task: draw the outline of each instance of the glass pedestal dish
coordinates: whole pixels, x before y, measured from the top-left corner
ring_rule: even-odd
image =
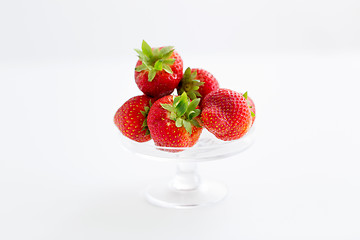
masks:
[[[227,189],[225,185],[214,181],[200,178],[197,169],[197,164],[204,161],[218,160],[233,156],[242,152],[251,146],[254,140],[254,127],[252,127],[248,133],[240,139],[232,141],[222,141],[218,139],[204,128],[199,140],[192,148],[178,148],[160,147],[156,146],[152,140],[145,143],[138,143],[127,138],[121,135],[122,145],[128,150],[139,156],[156,160],[169,161],[177,164],[177,170],[175,176],[168,182],[163,182],[155,183],[149,186],[146,192],[146,197],[149,202],[157,206],[173,208],[190,208],[207,205],[219,202],[225,198],[227,194]]]

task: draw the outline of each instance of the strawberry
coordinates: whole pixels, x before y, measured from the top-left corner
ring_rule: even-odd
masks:
[[[212,92],[203,99],[202,112],[201,117],[204,127],[218,138],[225,141],[229,141],[241,138],[243,136],[247,133],[251,126],[252,119],[250,110],[246,98],[241,94],[232,90],[226,89],[219,89]]]
[[[166,96],[156,101],[151,108],[149,113],[147,122],[152,138],[157,146],[168,147],[192,147],[198,140],[202,131],[198,117],[201,112],[197,107],[201,99],[196,99],[190,102],[185,92],[180,96],[175,97],[171,95]],[[180,150],[168,150],[172,152],[176,152]]]
[[[194,69],[187,68],[177,88],[177,91],[179,95],[183,93],[184,92],[186,92],[188,96],[192,99],[199,97],[199,98],[203,98],[211,92],[216,90],[219,89],[219,84],[215,77],[212,74],[205,70],[201,69],[194,68]]]
[[[114,124],[118,127],[122,134],[131,139],[138,142],[145,142],[151,139],[150,133],[147,124],[147,116],[151,106],[154,101],[153,99],[145,95],[137,96],[131,98],[122,105],[117,111],[114,117]]]
[[[251,126],[252,126],[255,120],[256,113],[255,106],[255,105],[252,99],[248,96],[247,92],[246,91],[243,95],[247,101],[248,105],[250,109],[252,120]]]
[[[135,50],[138,54],[139,59],[137,62],[135,70],[135,80],[137,85],[142,92],[150,97],[154,97],[159,98],[171,94],[177,86],[181,79],[183,75],[183,61],[178,53],[174,51],[174,47],[169,46],[165,47],[156,48],[152,48],[144,41],[142,41],[142,50],[136,49]]]

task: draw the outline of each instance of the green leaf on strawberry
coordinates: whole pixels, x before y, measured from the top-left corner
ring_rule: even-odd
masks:
[[[246,91],[243,95],[243,96],[247,101],[248,96],[248,92]]]
[[[189,122],[191,122],[191,124],[199,128],[201,128],[201,126],[198,121],[197,121],[194,119],[193,119]]]
[[[149,57],[153,56],[151,47],[143,40],[142,45],[142,51],[145,55]]]
[[[146,135],[149,135],[150,133],[149,128],[148,130],[147,117],[149,112],[152,105],[151,99],[149,102],[149,107],[147,106],[144,107],[144,111],[140,110],[142,111],[140,111],[141,113],[145,118],[142,124],[142,130],[145,131],[146,131]]]
[[[178,100],[175,106],[174,104],[175,110],[175,112],[177,116],[181,116],[185,114],[187,110],[188,106],[188,98],[186,94],[187,93],[183,94],[182,94],[179,100],[179,102]]]
[[[172,105],[168,104],[161,104],[162,107],[167,110],[171,112],[174,111],[174,107]]]
[[[188,67],[185,71],[185,72],[182,79],[180,83],[180,89],[178,89],[178,94],[183,94],[181,93],[186,92],[190,99],[194,100],[195,99],[199,97],[202,97],[200,93],[198,91],[200,86],[204,84],[204,82],[199,81],[201,80],[196,79],[197,73],[197,71],[191,72],[191,69]]]
[[[174,98],[173,105],[176,106],[177,105],[179,100],[180,100],[181,96],[178,96]]]
[[[200,114],[200,110],[196,108],[200,102],[200,99],[195,99],[193,100],[192,100],[188,106],[186,113],[187,113],[187,117],[191,120],[192,119]],[[191,113],[194,113],[191,118],[190,115]],[[196,111],[198,110],[199,112]],[[193,115],[195,114],[196,116]]]
[[[163,68],[162,60],[159,60],[155,62],[154,69],[157,71],[161,71]]]
[[[248,105],[250,109],[251,116],[254,118],[255,116],[255,114],[252,109],[254,107],[252,107],[249,99],[248,98],[248,92],[246,91],[243,95],[243,96],[247,101]]]
[[[183,124],[187,132],[191,135],[192,133],[192,126],[190,122],[185,120],[183,120]]]
[[[200,103],[200,99],[195,99],[190,102],[189,102],[187,93],[183,91],[183,94],[174,98],[173,103],[173,105],[169,104],[161,104],[162,108],[163,108],[170,112],[170,119],[174,121],[175,121],[176,128],[177,127],[184,127],[187,132],[191,135],[192,133],[192,126],[201,127],[199,123],[195,118],[200,115],[201,111],[200,109],[197,109],[198,104]]]
[[[163,65],[163,68],[167,73],[172,74],[173,74],[173,72],[171,68],[170,69],[169,65]]]
[[[166,58],[171,56],[171,55],[173,51],[173,47],[171,46],[165,46],[167,47],[162,47],[164,48],[160,49],[160,54]]]
[[[177,118],[175,122],[175,124],[177,127],[181,127],[183,124],[183,119],[179,118]]]
[[[135,49],[138,54],[139,59],[143,63],[134,69],[138,72],[144,71],[148,71],[148,81],[151,82],[156,76],[157,72],[164,71],[170,74],[174,74],[170,66],[174,64],[175,60],[174,58],[170,58],[174,51],[174,46],[169,46],[161,48],[151,48],[143,39],[141,50]]]
[[[155,78],[156,74],[156,70],[155,69],[151,69],[149,72],[148,76],[148,80],[151,81]]]

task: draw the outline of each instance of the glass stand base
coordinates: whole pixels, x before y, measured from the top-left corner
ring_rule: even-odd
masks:
[[[180,189],[175,188],[173,182],[169,183],[163,182],[157,184],[151,185],[148,189],[146,193],[146,197],[149,202],[157,206],[171,208],[191,208],[213,204],[218,202],[222,200],[226,197],[227,193],[227,189],[225,185],[213,181],[201,180],[198,186],[194,189],[178,190]]]

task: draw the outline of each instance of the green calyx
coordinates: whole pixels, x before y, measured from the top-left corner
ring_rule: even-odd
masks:
[[[185,72],[182,79],[180,83],[180,89],[178,90],[178,94],[180,95],[184,92],[186,92],[190,99],[194,100],[194,99],[202,97],[200,93],[198,91],[199,87],[205,83],[200,81],[201,80],[196,79],[197,73],[195,70],[192,74],[191,71],[192,70],[188,67],[185,71]]]
[[[149,102],[149,107],[147,106],[144,107],[144,111],[140,111],[141,113],[144,117],[145,118],[142,125],[142,130],[147,132],[144,134],[149,135],[150,135],[150,132],[148,128],[147,119],[148,114],[150,109],[152,105],[151,99]]]
[[[248,97],[248,92],[246,91],[243,95],[243,96],[247,101]]]
[[[255,117],[255,113],[253,112],[251,108],[252,108],[252,107],[247,99],[248,99],[248,92],[246,91],[243,95],[243,96],[247,101],[248,105],[250,109],[251,115],[253,117]]]
[[[151,48],[143,39],[141,50],[135,49],[138,54],[139,59],[143,63],[134,69],[138,72],[148,71],[148,81],[151,82],[159,71],[165,71],[170,74],[174,74],[170,66],[174,64],[175,60],[174,58],[170,58],[174,50],[174,47],[170,46],[165,47],[161,48]]]
[[[192,132],[192,126],[201,127],[199,123],[195,118],[200,115],[201,111],[200,109],[196,109],[200,101],[200,99],[195,99],[190,102],[186,93],[187,92],[183,92],[183,94],[174,98],[173,104],[161,104],[162,107],[170,112],[170,119],[174,121],[175,121],[176,128],[177,127],[184,127],[191,136]]]

